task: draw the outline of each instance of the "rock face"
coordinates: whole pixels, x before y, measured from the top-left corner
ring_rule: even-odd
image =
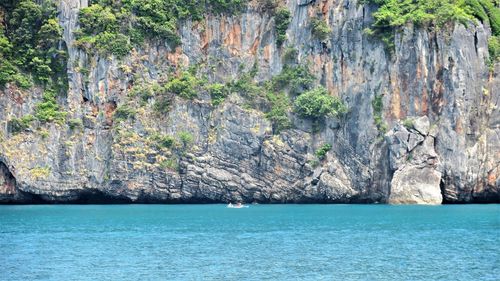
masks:
[[[59,202],[224,202],[230,201],[285,202],[430,204],[450,203],[500,202],[500,83],[498,62],[491,73],[485,62],[488,55],[487,40],[491,29],[480,24],[457,25],[430,32],[410,25],[397,34],[395,51],[391,56],[379,40],[366,36],[362,30],[370,25],[373,7],[350,0],[332,1],[312,1],[299,6],[295,0],[285,2],[292,15],[285,44],[296,49],[298,62],[309,66],[317,81],[348,104],[349,113],[341,119],[327,118],[320,125],[289,113],[294,127],[273,135],[271,124],[259,107],[248,107],[249,98],[233,93],[220,105],[212,106],[209,93],[201,92],[194,101],[174,97],[166,114],[154,113],[152,99],[144,101],[131,97],[132,82],[139,78],[151,84],[169,78],[169,69],[197,65],[210,81],[229,81],[258,64],[256,81],[268,80],[283,69],[285,47],[277,48],[273,17],[251,6],[239,16],[208,15],[200,22],[183,22],[180,31],[182,46],[172,50],[162,42],[149,42],[122,59],[85,53],[73,46],[78,10],[88,5],[86,0],[60,0],[60,19],[69,56],[68,66],[69,92],[58,100],[72,119],[82,120],[82,127],[72,127],[67,124],[33,124],[32,129],[15,135],[8,129],[8,119],[34,113],[35,104],[41,100],[42,90],[22,91],[11,85],[0,91],[0,203]],[[316,13],[322,13],[332,30],[328,41],[322,42],[312,37],[309,22]],[[151,141],[153,133],[174,136],[179,144],[178,151],[159,147]],[[112,117],[116,108],[124,105],[137,109],[135,116],[119,123]],[[326,142],[333,147],[321,161],[314,152]],[[374,120],[379,114],[389,131],[379,130]],[[373,106],[374,99],[382,99],[382,111],[377,113]]]

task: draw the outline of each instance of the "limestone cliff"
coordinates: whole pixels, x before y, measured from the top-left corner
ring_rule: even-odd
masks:
[[[9,130],[8,121],[34,112],[35,103],[42,101],[42,89],[37,87],[24,91],[9,83],[0,93],[0,202],[223,202],[240,200],[245,202],[404,203],[438,204],[443,203],[500,202],[500,77],[500,64],[496,63],[491,70],[486,64],[490,28],[478,22],[465,25],[458,23],[439,29],[419,28],[410,24],[396,34],[394,52],[390,53],[381,41],[367,35],[363,30],[371,24],[374,6],[351,0],[285,1],[291,15],[284,46],[278,48],[274,17],[251,3],[241,15],[206,15],[199,21],[183,20],[179,31],[181,45],[173,49],[164,42],[149,41],[122,58],[84,52],[74,44],[79,10],[89,4],[87,0],[61,0],[58,4],[58,16],[68,53],[67,74],[70,83],[67,95],[58,97],[58,102],[68,113],[68,120],[82,120],[74,124],[34,122],[30,128],[16,135]],[[325,86],[330,95],[340,97],[346,104],[349,112],[338,118],[330,117],[318,122],[302,117],[290,110],[288,116],[293,124],[291,128],[276,132],[265,114],[266,106],[259,96],[247,96],[233,91],[221,104],[214,105],[208,92],[201,90],[193,100],[172,96],[168,112],[160,113],[153,110],[156,97],[153,85],[172,79],[178,69],[194,66],[211,82],[227,82],[255,69],[255,83],[268,80],[282,71],[286,60],[286,47],[294,47],[296,63],[307,66],[316,79],[315,83]],[[310,22],[319,13],[332,30],[323,42],[312,35]],[[144,97],[133,94],[139,80],[153,95]],[[116,109],[125,106],[134,110],[134,114],[117,120]],[[158,145],[156,136],[172,136],[173,146]],[[320,159],[314,153],[325,144],[331,144],[331,149]]]

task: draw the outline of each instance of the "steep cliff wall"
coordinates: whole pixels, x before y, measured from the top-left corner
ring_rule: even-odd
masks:
[[[363,5],[352,0],[286,1],[285,5],[292,14],[284,45],[278,48],[274,18],[251,3],[242,14],[232,16],[207,14],[201,21],[182,21],[179,32],[182,44],[173,50],[165,42],[149,41],[122,58],[84,51],[76,47],[74,31],[78,28],[78,11],[89,4],[87,0],[61,0],[58,4],[59,18],[68,52],[69,91],[56,100],[68,114],[66,123],[42,123],[35,121],[24,131],[13,134],[8,121],[34,112],[36,104],[42,100],[42,88],[22,90],[11,82],[0,93],[0,202],[92,202],[96,201],[137,202],[222,202],[239,200],[249,202],[320,202],[444,203],[500,202],[500,77],[500,64],[496,63],[491,71],[487,64],[490,28],[479,23],[451,24],[439,29],[421,28],[409,24],[396,34],[392,55],[379,39],[368,36],[363,30],[373,22],[374,5]],[[278,133],[266,116],[268,105],[262,96],[233,92],[220,104],[215,106],[208,91],[200,90],[194,100],[171,95],[167,111],[159,112],[154,109],[161,99],[155,86],[177,77],[180,69],[195,66],[208,83],[224,83],[232,81],[253,70],[255,83],[268,80],[281,73],[288,58],[290,47],[294,47],[294,63],[307,66],[315,77],[315,83],[325,86],[330,95],[340,97],[349,109],[345,115],[316,120],[301,117],[290,109],[288,114],[293,126]],[[332,30],[323,42],[312,35],[310,22],[317,14],[323,18]],[[332,147],[323,158],[315,153],[327,143]]]

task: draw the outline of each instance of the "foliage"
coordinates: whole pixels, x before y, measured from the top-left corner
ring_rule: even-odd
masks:
[[[98,0],[87,8],[81,9],[79,15],[80,29],[76,31],[77,45],[90,52],[95,46],[100,53],[114,54],[119,57],[126,55],[131,48],[131,44],[140,45],[145,39],[158,40],[165,40],[173,49],[181,43],[178,33],[179,21],[189,19],[196,21],[201,20],[204,14],[208,11],[218,14],[225,13],[232,14],[240,12],[245,6],[247,1],[243,0],[155,0],[132,0],[120,1]],[[113,45],[107,47],[107,42]]]
[[[329,95],[326,89],[322,87],[319,87],[312,90],[310,90],[302,94],[296,99],[294,104],[296,112],[303,117],[307,117],[315,119],[328,116],[335,116],[337,117],[347,112],[347,108],[343,102],[339,98]]]
[[[41,129],[39,132],[42,139],[47,139],[49,136],[49,131],[45,129]]]
[[[376,95],[374,99],[372,102],[372,106],[374,113],[374,122],[377,128],[381,134],[385,134],[387,130],[387,125],[384,123],[382,115],[383,106],[383,102],[381,94],[377,96]]]
[[[158,147],[170,148],[175,144],[175,140],[172,136],[159,134],[160,133],[155,133],[150,136],[150,139],[155,142]]]
[[[65,90],[67,86],[66,64],[67,56],[65,51],[59,48],[59,44],[62,38],[62,29],[59,25],[56,16],[56,10],[54,4],[50,2],[39,4],[32,0],[23,0],[10,3],[0,2],[0,8],[6,11],[6,20],[5,25],[0,24],[0,77],[0,87],[9,82],[14,82],[22,88],[28,88],[32,86],[31,79],[27,74],[31,74],[36,82],[50,87],[54,89]]]
[[[276,10],[275,19],[275,25],[277,36],[277,44],[279,48],[286,39],[286,31],[291,21],[291,14],[289,10],[285,7],[281,7]]]
[[[287,47],[284,52],[283,57],[284,63],[287,64],[295,63],[297,61],[298,51],[293,47]]]
[[[288,88],[291,94],[294,95],[298,94],[305,90],[307,90],[311,88],[315,80],[314,76],[309,70],[306,66],[298,65],[300,66],[293,66],[285,65],[281,73],[273,78],[271,81],[271,88],[276,91],[280,91],[285,88]]]
[[[178,170],[178,164],[176,159],[168,159],[160,162],[159,164],[161,168],[166,169],[174,170],[174,171]]]
[[[246,95],[251,96],[259,95],[263,93],[265,91],[264,90],[253,82],[252,78],[248,75],[241,75],[240,79],[230,82],[228,85],[230,92],[235,92]]]
[[[46,178],[50,175],[51,169],[49,166],[36,166],[36,167],[31,169],[30,172],[31,176],[36,179]]]
[[[281,92],[276,93],[272,92],[268,92],[266,97],[270,105],[271,110],[265,114],[266,118],[270,120],[273,126],[273,132],[278,133],[286,129],[290,128],[292,124],[288,116],[288,112],[290,108],[290,101],[288,97],[285,93]]]
[[[184,98],[189,99],[194,99],[197,95],[198,88],[202,82],[196,78],[193,74],[188,71],[184,71],[177,77],[169,81],[165,86],[165,90],[170,93],[172,93]]]
[[[132,108],[127,105],[120,105],[122,106],[118,106],[115,111],[113,117],[114,115],[115,120],[119,121],[126,120],[129,118],[131,118],[135,117],[136,113],[135,109]]]
[[[321,41],[325,41],[328,38],[332,31],[331,29],[325,21],[319,18],[313,18],[311,21],[311,29],[313,37]]]
[[[76,45],[87,50],[97,49],[100,53],[117,55],[119,57],[126,55],[130,51],[131,47],[129,43],[129,38],[123,34],[119,33],[119,23],[116,15],[110,7],[104,7],[98,4],[95,4],[80,10],[79,15],[80,28],[75,34],[77,38]]]
[[[171,98],[168,96],[160,96],[158,97],[157,97],[153,106],[154,110],[160,113],[168,113],[171,103]]]
[[[490,63],[492,66],[495,62],[500,60],[500,36],[493,36],[489,38],[488,44],[489,56]]]
[[[240,12],[245,6],[246,0],[209,0],[211,1],[206,1],[209,5],[209,6],[214,13],[222,14],[223,13],[231,14]]]
[[[193,135],[189,132],[185,131],[181,131],[178,136],[180,141],[181,141],[183,148],[187,148],[189,146],[193,143],[194,139]]]
[[[259,7],[263,10],[261,11],[266,11],[270,13],[271,14],[275,13],[275,9],[277,8],[279,4],[279,0],[258,0]]]
[[[56,95],[53,91],[47,90],[43,95],[43,101],[37,104],[35,108],[35,116],[39,121],[44,122],[55,122],[62,125],[66,118],[67,113],[62,111],[61,111],[60,107],[57,103],[56,99]]]
[[[465,2],[470,9],[470,13],[484,23],[489,23],[491,27],[494,36],[500,36],[500,8],[496,7],[494,2],[490,0],[466,0]]]
[[[414,128],[414,121],[410,118],[408,118],[404,120],[403,123],[402,123],[405,128],[410,129]]]
[[[73,129],[83,128],[83,124],[82,119],[76,118],[74,119],[72,119],[68,120],[68,124],[70,128],[70,129],[74,130]]]
[[[90,6],[83,8],[79,11],[79,18],[80,28],[79,32],[85,34],[97,34],[108,31],[110,32],[117,31],[119,27],[117,18],[113,11],[112,11],[110,7],[104,7],[99,4],[94,4]]]
[[[384,43],[390,52],[393,52],[394,46],[394,33],[396,28],[401,27],[410,22],[418,26],[428,25],[440,27],[447,23],[457,21],[465,24],[469,21],[477,18],[483,22],[489,22],[494,35],[498,35],[500,31],[500,10],[495,5],[494,1],[490,0],[416,0],[412,1],[408,0],[403,1],[395,0],[365,0],[364,3],[374,3],[380,6],[373,14],[374,22],[371,28],[367,29],[365,33],[379,37]]]
[[[379,27],[395,27],[402,26],[409,22],[419,25],[433,23],[439,26],[451,21],[460,21],[465,22],[472,18],[468,11],[465,1],[459,0],[434,0],[430,1],[426,0],[407,1],[387,0],[374,0],[374,2],[380,5],[379,9],[373,14],[375,21],[374,26]]]
[[[12,118],[8,123],[9,131],[13,133],[14,134],[16,134],[25,130],[29,128],[31,124],[31,122],[35,120],[33,116],[28,114],[20,118]]]
[[[315,153],[315,155],[319,158],[317,159],[323,160],[325,157],[328,151],[330,151],[332,149],[332,145],[327,143],[328,144],[323,144]]]
[[[207,90],[211,97],[212,101],[211,101],[213,106],[216,106],[222,103],[227,96],[228,94],[228,89],[224,84],[216,83],[215,84],[211,84],[207,86]]]

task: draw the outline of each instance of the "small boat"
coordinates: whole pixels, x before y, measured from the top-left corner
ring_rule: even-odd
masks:
[[[247,208],[250,206],[244,205],[240,203],[235,204],[229,203],[227,206],[227,208]]]

